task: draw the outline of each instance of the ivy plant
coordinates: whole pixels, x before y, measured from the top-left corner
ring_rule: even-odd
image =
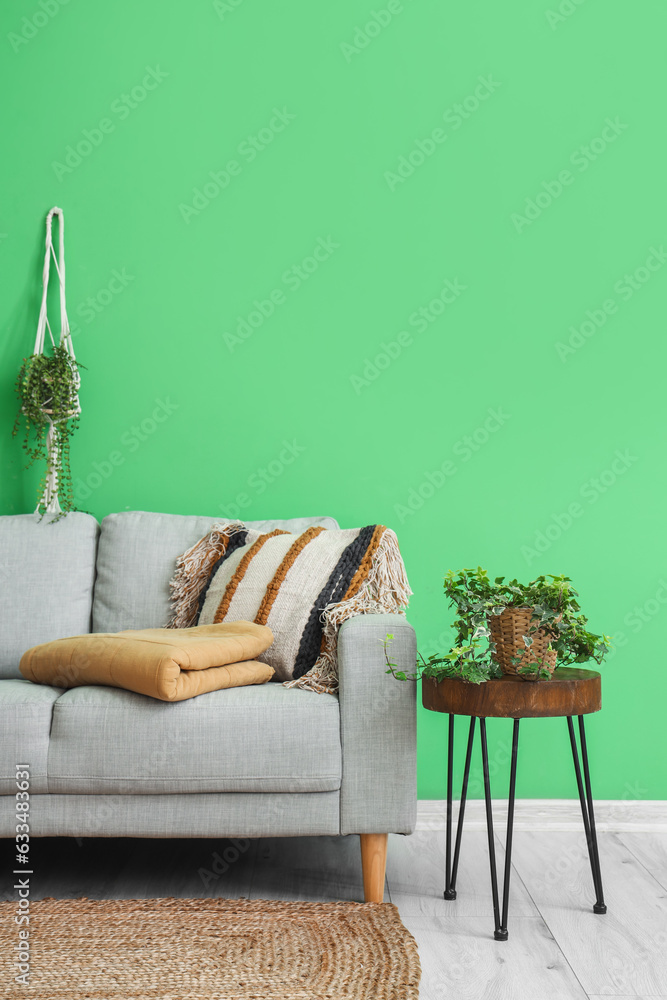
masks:
[[[494,658],[495,646],[491,638],[489,618],[502,614],[506,608],[530,608],[532,612],[528,634],[522,637],[528,651],[533,644],[533,635],[541,628],[549,636],[551,649],[556,651],[558,665],[580,664],[592,660],[600,665],[611,645],[610,637],[589,632],[587,618],[582,612],[570,578],[562,575],[539,576],[528,584],[521,584],[515,579],[505,582],[505,577],[496,577],[492,584],[485,569],[479,568],[449,571],[444,579],[445,594],[456,611],[454,644],[447,654],[430,656],[427,660],[419,653],[415,673],[398,670],[389,653],[393,635],[387,634],[383,643],[388,672],[399,680],[454,677],[476,684],[501,676],[502,671]],[[520,675],[528,679],[549,679],[551,675],[539,661],[522,663],[524,650],[513,659]]]
[[[45,512],[43,497],[48,473],[56,472],[58,495],[62,511],[61,516],[74,508],[74,503],[70,462],[70,439],[79,424],[80,413],[77,404],[77,396],[80,378],[79,371],[83,366],[72,358],[64,343],[54,347],[50,355],[36,354],[24,359],[16,380],[15,388],[21,404],[13,428],[13,436],[17,435],[23,422],[23,448],[27,456],[27,468],[39,460],[46,461],[46,468],[38,489],[38,509],[42,517]],[[49,451],[46,445],[50,421],[53,422],[54,447]]]

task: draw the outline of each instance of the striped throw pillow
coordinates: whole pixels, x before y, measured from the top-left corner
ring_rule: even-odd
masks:
[[[394,531],[377,524],[358,529],[330,530],[314,526],[297,535],[280,530],[265,534],[238,522],[213,525],[209,533],[179,558],[175,576],[171,583],[174,613],[169,625],[177,628],[244,620],[268,626],[274,634],[274,643],[259,658],[274,668],[276,680],[315,691],[337,691],[336,643],[338,626],[353,615],[392,612],[403,613],[411,593]]]

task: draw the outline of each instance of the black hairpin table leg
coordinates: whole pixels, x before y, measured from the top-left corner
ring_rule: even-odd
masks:
[[[448,752],[447,814],[446,843],[445,884],[444,898],[448,900],[456,900],[456,882],[460,852],[463,825],[472,752],[475,728],[475,717],[470,718],[470,724],[464,771],[457,824],[457,829],[453,863],[451,861],[452,803],[453,738],[453,724],[454,716],[450,714],[449,718],[450,726],[450,734]]]
[[[579,731],[584,772],[585,788],[582,778],[572,717],[567,718],[574,765],[591,868],[596,897],[596,901],[593,907],[594,913],[603,914],[608,911],[604,900],[598,847],[594,815],[594,811],[583,716],[579,716]]]
[[[445,883],[444,898],[448,900],[455,899],[456,894],[451,885],[452,867],[451,850],[452,832],[453,788],[453,750],[454,728],[454,715],[449,713],[448,744],[447,787],[446,831],[445,870]]]
[[[508,916],[514,813],[517,763],[518,753],[519,719],[514,719],[506,837],[502,908],[502,915],[500,912],[491,799],[486,732],[486,719],[480,719],[480,726],[482,737],[482,749],[488,838],[495,928],[494,929],[494,938],[499,941],[508,941]]]
[[[510,779],[505,854],[505,861],[502,914],[500,927],[495,930],[494,937],[498,940],[508,940],[507,922],[508,915],[512,846],[517,764],[518,754],[519,719],[514,719]]]
[[[493,937],[497,937],[500,930],[500,913],[497,878],[496,860],[490,784],[486,728],[486,718],[480,718],[480,728],[485,798],[487,829],[492,892],[492,898],[495,928]]]

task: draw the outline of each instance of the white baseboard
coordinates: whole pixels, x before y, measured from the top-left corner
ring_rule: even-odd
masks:
[[[596,827],[599,832],[667,832],[667,800],[594,800]],[[515,805],[514,829],[518,831],[581,831],[583,824],[579,799],[556,800],[528,799],[517,799]],[[416,831],[444,830],[446,823],[446,800],[422,800],[418,802]],[[467,800],[465,812],[465,828],[471,830],[486,830],[485,804],[483,799]],[[507,800],[492,800],[494,826],[504,835],[507,813]],[[454,823],[458,814],[458,802],[454,800]]]

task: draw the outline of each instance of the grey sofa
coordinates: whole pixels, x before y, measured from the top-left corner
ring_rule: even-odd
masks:
[[[342,625],[339,638],[340,696],[320,695],[271,683],[210,693],[179,703],[166,703],[120,689],[90,685],[67,690],[34,684],[20,677],[20,655],[33,644],[85,632],[164,626],[170,611],[169,583],[177,556],[205,534],[214,518],[133,512],[111,514],[99,524],[90,514],[73,513],[55,524],[28,514],[0,518],[0,836],[15,836],[15,765],[30,765],[30,836],[237,837],[361,834],[365,898],[382,899],[387,832],[410,834],[416,819],[415,687],[387,676],[381,642],[388,630],[394,634],[393,655],[402,666],[414,665],[416,636],[404,617],[389,615],[358,616]],[[267,531],[279,526],[296,532],[311,524],[338,527],[331,517],[254,523]]]

